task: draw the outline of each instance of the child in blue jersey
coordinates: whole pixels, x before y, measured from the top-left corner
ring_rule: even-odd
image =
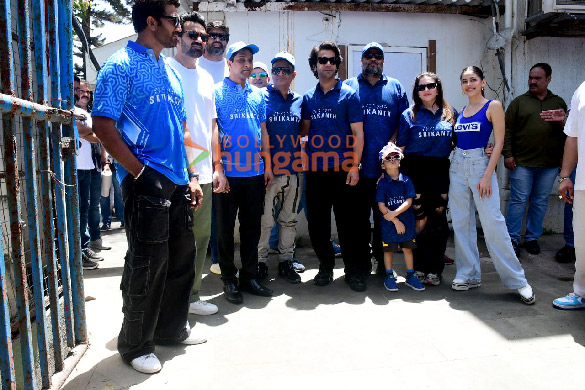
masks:
[[[403,157],[402,150],[390,141],[379,153],[382,168],[385,172],[384,177],[379,181],[376,196],[376,201],[382,215],[381,220],[382,245],[384,253],[384,261],[386,272],[386,277],[384,283],[385,288],[390,291],[398,291],[397,285],[393,269],[393,253],[402,248],[404,255],[407,270],[406,285],[418,291],[426,290],[415,274],[413,267],[413,250],[416,246],[415,239],[416,235],[414,214],[411,206],[416,193],[412,181],[400,173],[400,161]]]

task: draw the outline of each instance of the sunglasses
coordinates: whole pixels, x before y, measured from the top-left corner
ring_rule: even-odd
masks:
[[[251,73],[251,75],[249,75],[253,78],[262,77],[268,77],[268,74],[264,72],[260,72],[258,73]]]
[[[417,91],[421,92],[427,89],[431,90],[437,88],[437,83],[430,83],[428,84],[419,84],[416,88]]]
[[[225,42],[229,41],[230,35],[227,33],[208,33],[209,39],[215,40],[213,39],[218,39],[221,41],[225,41]]]
[[[288,67],[273,67],[272,70],[272,74],[274,75],[278,75],[281,73],[284,75],[290,75],[293,73],[293,69],[292,69]]]
[[[363,58],[370,60],[370,59],[374,58],[378,60],[384,59],[384,55],[381,53],[374,53],[368,52],[363,55]]]
[[[328,62],[333,65],[337,65],[341,63],[341,59],[338,57],[318,57],[318,63],[324,65],[328,63]]]
[[[180,24],[181,18],[178,16],[174,16],[162,15],[161,18],[165,18],[173,21],[174,27],[176,27]]]
[[[203,32],[190,31],[186,33],[188,37],[195,41],[200,37],[202,42],[207,42],[209,38],[208,34],[207,34]],[[181,36],[183,35],[182,33]]]
[[[391,154],[387,156],[382,160],[386,161],[391,162],[395,160],[399,160],[398,161],[402,159],[402,156],[400,154],[394,153],[396,154]]]

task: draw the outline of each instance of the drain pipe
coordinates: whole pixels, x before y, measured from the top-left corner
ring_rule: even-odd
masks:
[[[509,87],[507,97],[505,103],[508,104],[513,100],[515,91],[512,80],[512,40],[515,34],[514,15],[516,12],[517,0],[505,0],[505,12],[504,27],[509,33],[509,38],[507,41],[504,51],[504,59],[505,79],[508,80]]]

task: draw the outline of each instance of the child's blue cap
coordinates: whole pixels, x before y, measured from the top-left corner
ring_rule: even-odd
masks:
[[[388,156],[394,155],[397,154],[401,156],[402,159],[403,155],[402,150],[393,143],[391,142],[390,142],[386,145],[385,145],[379,153],[379,157],[380,161],[386,160]]]

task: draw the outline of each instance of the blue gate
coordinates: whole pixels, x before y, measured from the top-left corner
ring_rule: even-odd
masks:
[[[0,258],[0,378],[3,389],[37,389],[50,387],[52,375],[63,369],[64,358],[76,345],[87,341],[79,226],[79,211],[75,155],[76,133],[74,126],[72,11],[72,0],[0,0],[0,64],[1,78],[0,111],[2,118],[0,141],[0,221],[1,227]]]

